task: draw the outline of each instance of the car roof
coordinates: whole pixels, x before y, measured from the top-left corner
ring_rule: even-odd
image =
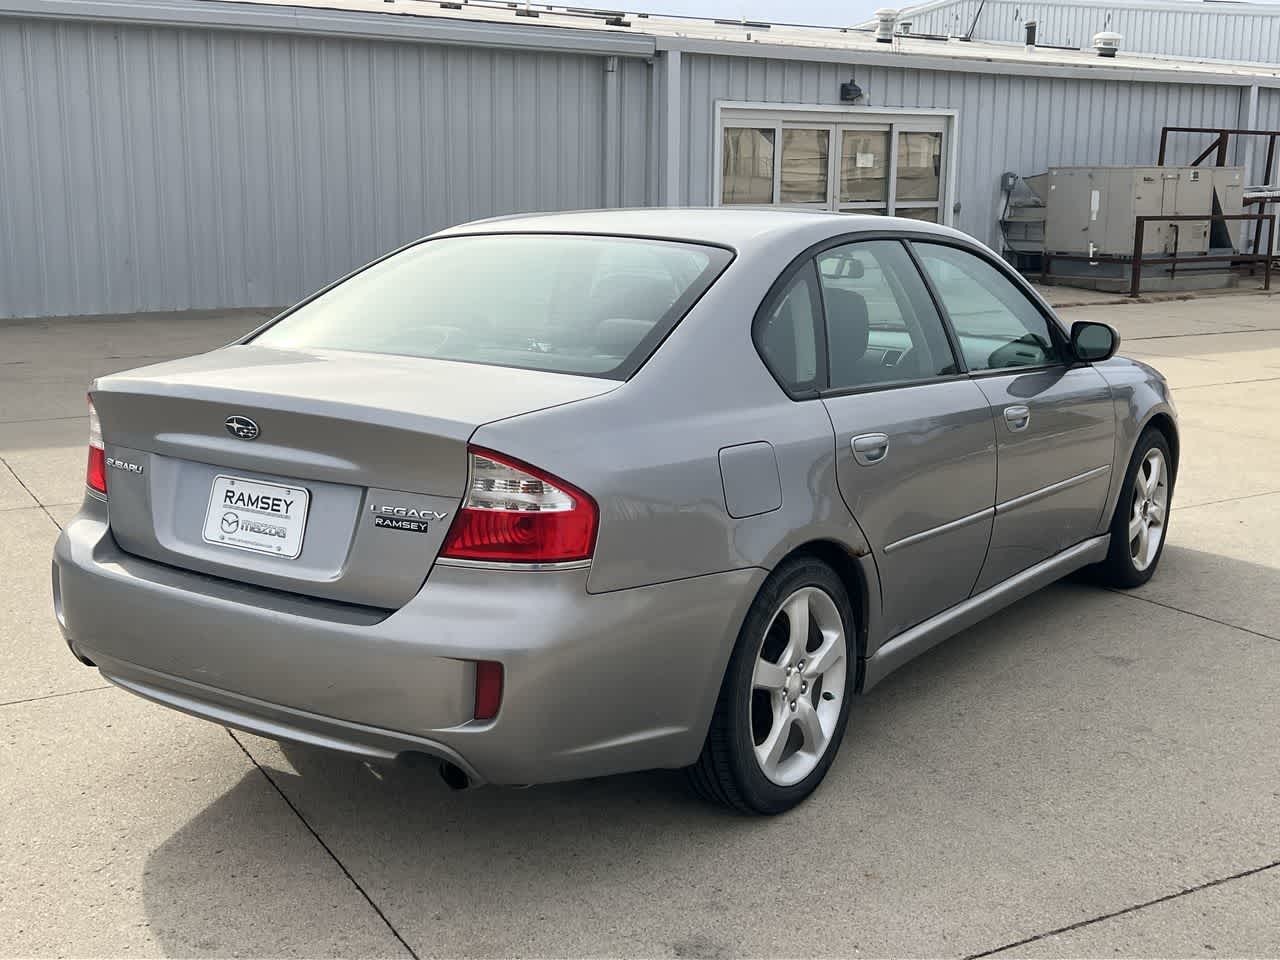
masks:
[[[632,208],[622,209],[512,215],[475,221],[444,230],[435,236],[504,233],[578,233],[651,237],[720,245],[737,249],[768,238],[773,240],[789,233],[813,242],[814,237],[843,235],[852,233],[889,230],[970,239],[959,231],[918,220],[871,215],[843,214],[821,211],[787,210],[760,208]]]

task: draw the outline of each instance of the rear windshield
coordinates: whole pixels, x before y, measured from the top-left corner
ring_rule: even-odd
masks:
[[[623,379],[631,375],[730,261],[731,253],[720,248],[673,242],[614,237],[546,234],[449,237],[422,242],[372,265],[284,317],[253,339],[257,345],[294,349],[336,349],[434,358]]]

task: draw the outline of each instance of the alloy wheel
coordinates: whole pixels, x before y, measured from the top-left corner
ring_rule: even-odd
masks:
[[[817,587],[803,587],[786,598],[774,614],[763,636],[753,670],[750,722],[755,756],[763,775],[777,785],[789,786],[800,782],[817,767],[829,747],[840,717],[845,694],[847,645],[843,622],[832,597]]]
[[[1143,571],[1154,562],[1163,539],[1168,509],[1168,475],[1162,451],[1153,448],[1146,454],[1135,475],[1132,493],[1132,504],[1128,528],[1130,555],[1136,570]]]

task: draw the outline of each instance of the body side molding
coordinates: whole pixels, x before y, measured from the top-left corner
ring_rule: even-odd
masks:
[[[892,671],[951,636],[979,622],[998,610],[1028,595],[1079,568],[1105,559],[1111,538],[1108,534],[1083,541],[938,614],[898,635],[884,644],[866,661],[861,692],[867,692]]]

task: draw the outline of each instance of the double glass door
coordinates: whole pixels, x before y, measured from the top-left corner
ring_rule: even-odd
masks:
[[[760,116],[724,120],[721,135],[720,205],[771,205],[834,210],[841,212],[894,215],[936,222],[945,221],[944,120],[908,118],[864,123],[820,124]]]

